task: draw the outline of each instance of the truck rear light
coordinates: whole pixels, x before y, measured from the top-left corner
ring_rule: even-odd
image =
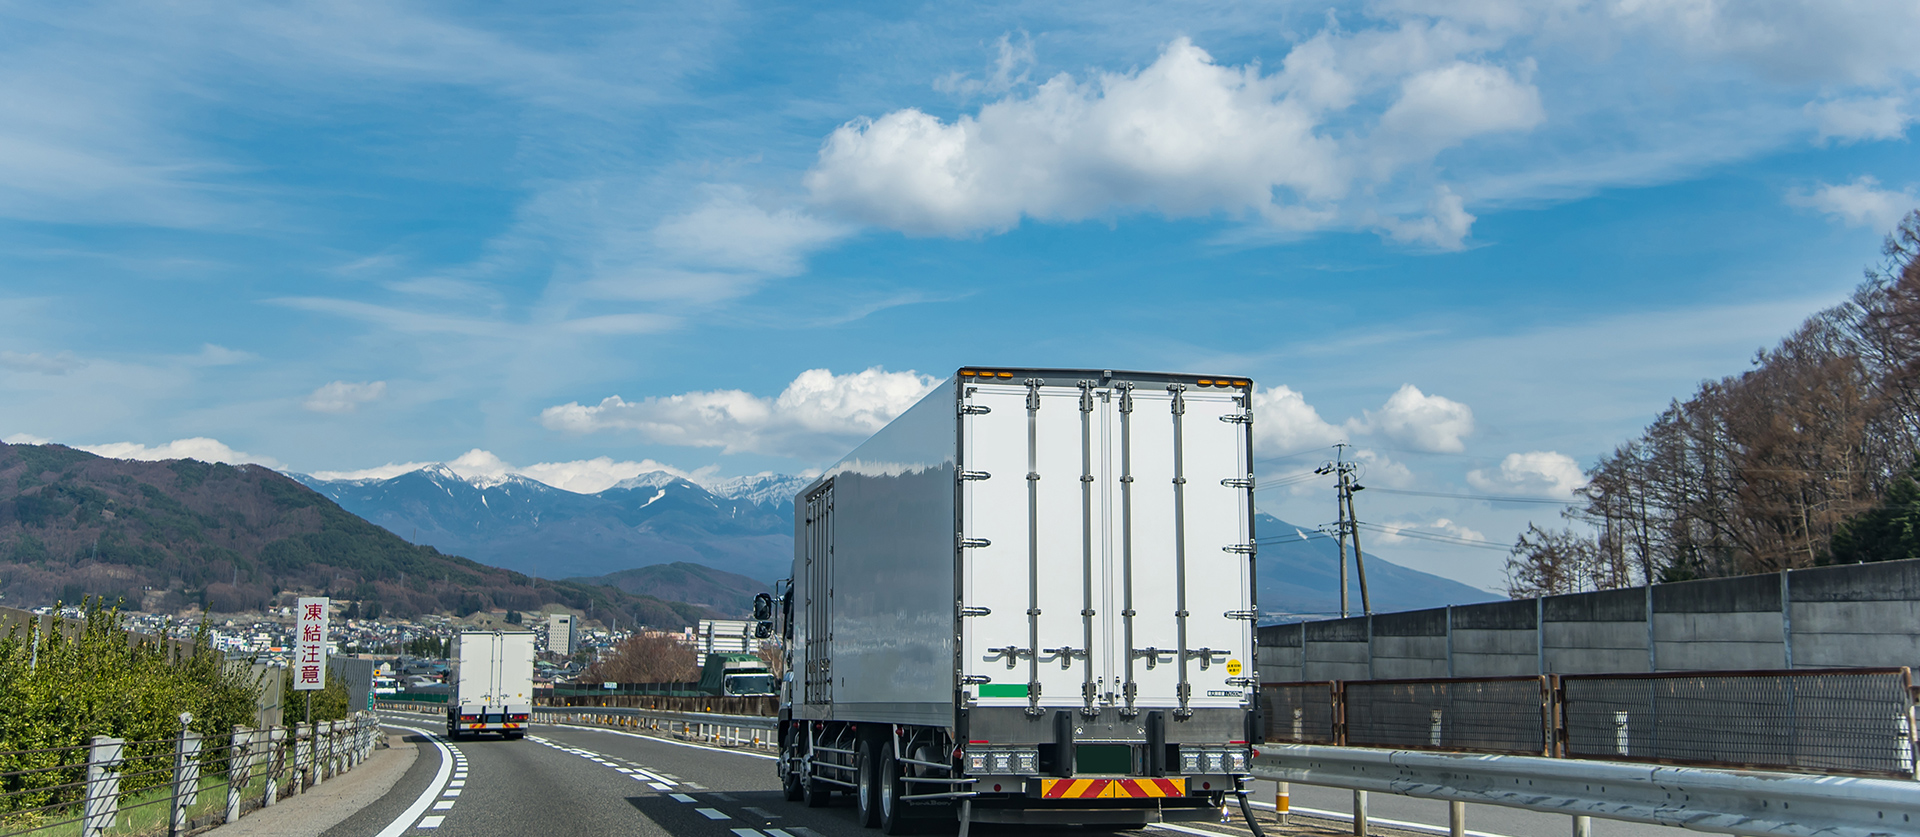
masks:
[[[965,754],[968,772],[992,775],[1034,775],[1038,773],[1038,748],[1002,747],[989,749],[977,749]]]
[[[972,753],[966,755],[968,772],[983,773],[987,772],[989,758],[987,753]]]

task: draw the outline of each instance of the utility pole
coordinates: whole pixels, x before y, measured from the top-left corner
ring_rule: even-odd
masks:
[[[1335,534],[1338,544],[1340,564],[1339,574],[1340,612],[1342,618],[1348,617],[1350,613],[1346,556],[1346,547],[1349,536],[1353,539],[1355,565],[1363,614],[1371,615],[1370,600],[1359,536],[1357,519],[1352,502],[1352,493],[1365,488],[1356,482],[1360,463],[1344,460],[1344,453],[1347,443],[1335,444],[1337,458],[1315,469],[1315,474],[1332,474],[1337,476],[1336,501],[1338,521],[1335,525]]]

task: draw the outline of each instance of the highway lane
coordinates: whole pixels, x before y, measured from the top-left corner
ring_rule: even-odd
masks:
[[[392,723],[422,731],[409,737],[424,746],[420,758],[385,797],[326,832],[325,837],[470,837],[550,833],[698,837],[860,837],[878,832],[858,827],[850,798],[820,810],[785,801],[775,778],[771,756],[753,751],[717,748],[607,729],[538,724],[524,741],[484,738],[440,743],[437,717],[399,714],[388,717]],[[1506,837],[1571,833],[1568,817],[1470,805],[1470,831]],[[1381,820],[1414,821],[1445,834],[1447,809],[1444,803],[1374,793],[1371,806],[1378,834],[1420,834]],[[1293,807],[1346,813],[1351,792],[1295,785]],[[1595,819],[1593,833],[1602,837],[1676,837],[1678,830]],[[1146,833],[1249,835],[1236,815],[1232,823],[1157,827]],[[1268,829],[1269,834],[1334,834],[1349,828],[1343,823],[1302,818],[1302,829]],[[1017,829],[976,825],[973,834],[1042,834],[1054,829]],[[1271,803],[1273,785],[1260,782],[1254,799]],[[926,833],[954,833],[954,825],[928,827]],[[1271,808],[1258,811],[1264,822],[1271,823]]]

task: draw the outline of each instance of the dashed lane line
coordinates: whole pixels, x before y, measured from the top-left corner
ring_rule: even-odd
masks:
[[[695,808],[696,812],[706,817],[711,820],[720,820],[731,819],[730,816],[714,808]]]
[[[376,837],[399,837],[417,822],[424,828],[437,828],[444,817],[421,818],[441,794],[453,772],[456,751],[445,743],[440,736],[423,729],[387,723],[389,727],[415,732],[423,736],[437,747],[441,758],[434,778],[416,800],[398,817],[387,825]],[[462,775],[464,776],[464,757],[462,756]],[[430,825],[427,819],[434,820]]]
[[[692,803],[696,801],[694,798],[688,795],[680,793],[669,794],[670,798],[683,803]]]

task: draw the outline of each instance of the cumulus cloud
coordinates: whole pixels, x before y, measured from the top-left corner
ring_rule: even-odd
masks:
[[[1816,210],[1849,225],[1879,230],[1893,229],[1905,214],[1920,206],[1920,197],[1911,186],[1899,192],[1880,188],[1877,178],[1864,175],[1847,184],[1821,184],[1813,190],[1793,190],[1785,198],[1790,205]]]
[[[912,371],[888,372],[875,366],[862,372],[836,375],[823,368],[804,371],[777,396],[768,398],[737,390],[714,390],[628,401],[615,394],[592,406],[573,403],[546,408],[541,415],[542,424],[550,429],[573,433],[627,431],[653,442],[700,447],[721,447],[725,453],[752,452],[804,458],[832,455],[876,431],[911,406],[936,383],[936,379]]]
[[[21,353],[9,351],[0,351],[0,367],[14,371],[56,376],[84,367],[87,363],[70,352],[65,351],[52,355],[37,353]]]
[[[204,437],[191,437],[153,446],[130,442],[122,442],[93,445],[73,445],[78,449],[110,458],[150,461],[185,459],[232,464],[257,464],[272,468],[282,468],[281,463],[270,457],[256,455],[234,449],[215,439]]]
[[[1484,534],[1467,526],[1445,518],[1438,518],[1430,522],[1412,521],[1390,521],[1380,524],[1380,530],[1371,535],[1378,543],[1398,544],[1414,540],[1403,533],[1412,532],[1426,532],[1465,540],[1486,542],[1487,538]]]
[[[1829,100],[1810,103],[1806,106],[1807,113],[1814,118],[1818,129],[1817,144],[1831,140],[1846,142],[1901,139],[1907,126],[1915,117],[1905,111],[1903,98],[1897,96],[1872,97]]]
[[[1365,420],[1349,421],[1348,427],[1357,433],[1378,433],[1395,442],[1413,449],[1428,452],[1459,452],[1464,450],[1464,439],[1474,431],[1473,411],[1466,405],[1438,395],[1427,395],[1412,384],[1405,384],[1391,396],[1379,411],[1365,411]]]
[[[1404,488],[1413,484],[1413,475],[1410,469],[1404,464],[1376,451],[1360,448],[1352,453],[1352,459],[1362,465],[1356,477],[1366,483],[1395,488]]]
[[[636,461],[618,460],[605,456],[582,460],[537,463],[525,466],[513,465],[490,451],[475,448],[445,463],[419,462],[391,463],[364,469],[315,471],[310,476],[326,480],[388,479],[435,465],[443,465],[463,478],[479,481],[496,481],[509,476],[526,477],[556,488],[583,494],[595,493],[611,487],[623,480],[648,473],[663,472],[704,485],[715,469],[711,467],[688,471],[650,459]]]
[[[1571,457],[1552,451],[1531,451],[1506,455],[1497,470],[1476,469],[1468,472],[1467,481],[1476,489],[1493,493],[1532,496],[1555,499],[1570,499],[1574,491],[1587,484],[1587,480],[1577,461]]]
[[[1529,129],[1545,118],[1536,89],[1501,67],[1447,59],[1469,45],[1414,25],[1395,35],[1435,49],[1388,49],[1362,59],[1347,55],[1362,48],[1329,32],[1294,50],[1281,73],[1263,75],[1257,65],[1225,66],[1186,38],[1173,41],[1151,65],[1133,72],[1099,73],[1084,82],[1062,73],[1023,93],[1014,93],[947,122],[912,107],[846,124],[830,134],[805,181],[816,202],[868,223],[924,235],[961,235],[1010,229],[1024,218],[1071,221],[1142,210],[1177,217],[1227,213],[1290,229],[1320,228],[1342,222],[1343,206],[1363,168],[1354,160],[1374,146],[1393,149],[1386,170],[1371,173],[1371,184],[1444,148],[1486,133]],[[1350,108],[1363,93],[1403,78],[1398,103],[1379,120],[1377,135],[1336,140],[1327,128],[1331,112]],[[1446,220],[1472,222],[1462,210]],[[1459,235],[1411,236],[1456,241]]]
[[[1307,403],[1302,393],[1283,385],[1257,388],[1252,397],[1255,443],[1261,456],[1273,456],[1332,445],[1347,438],[1344,430],[1324,420],[1316,409]]]
[[[1381,225],[1394,240],[1411,243],[1422,243],[1446,250],[1460,249],[1476,217],[1464,210],[1464,201],[1449,188],[1443,185],[1437,188],[1434,199],[1429,203],[1427,216],[1411,219],[1384,218]]]
[[[378,399],[384,395],[387,385],[385,381],[359,382],[334,381],[318,388],[304,400],[303,407],[309,411],[338,414],[354,412],[361,405]]]

